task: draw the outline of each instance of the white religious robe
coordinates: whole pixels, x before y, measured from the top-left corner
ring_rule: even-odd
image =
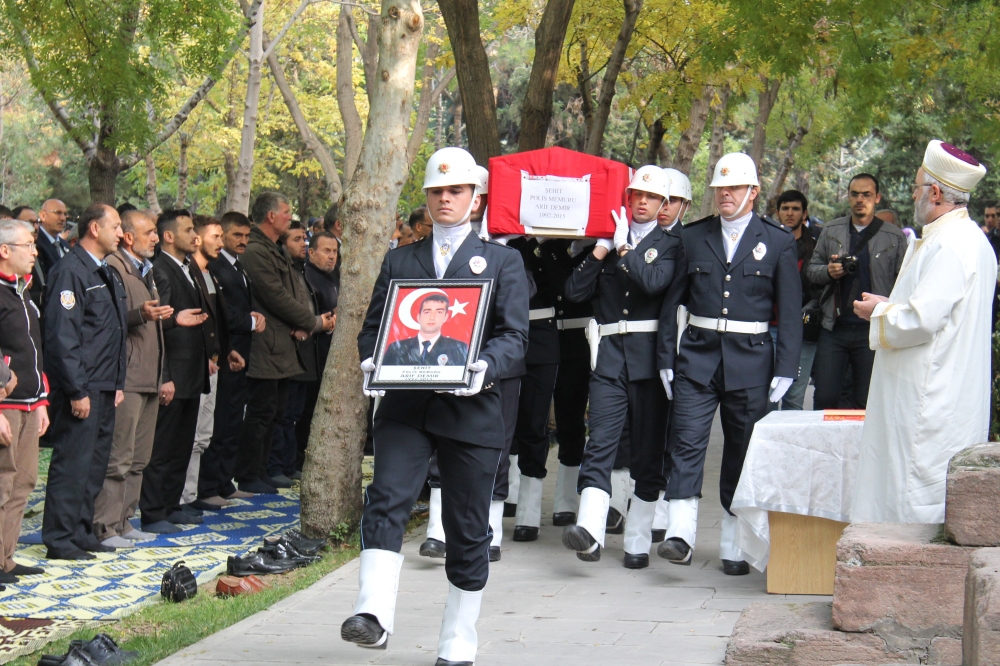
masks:
[[[949,460],[962,449],[988,440],[990,393],[992,302],[997,278],[997,260],[986,238],[964,207],[950,212],[924,227],[924,239],[910,243],[889,301],[876,306],[870,323],[870,347],[876,352],[869,393],[854,495],[850,514],[852,522],[944,523],[946,476]]]

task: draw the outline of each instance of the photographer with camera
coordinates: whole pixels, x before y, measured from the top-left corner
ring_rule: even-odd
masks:
[[[907,245],[905,237],[899,228],[874,217],[875,210],[881,199],[878,180],[874,175],[863,173],[854,176],[850,182],[848,196],[850,214],[825,224],[807,268],[807,277],[814,284],[824,286],[821,304],[823,315],[813,371],[815,383],[814,409],[850,408],[865,409],[875,352],[869,348],[869,323],[854,314],[853,303],[867,293],[888,296],[893,288]],[[843,400],[844,379],[848,368],[852,371],[850,390]]]

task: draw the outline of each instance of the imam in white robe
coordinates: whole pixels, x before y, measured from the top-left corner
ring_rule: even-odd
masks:
[[[870,327],[870,348],[876,350],[850,520],[854,522],[944,523],[946,476],[949,459],[967,446],[988,441],[990,394],[992,303],[997,276],[997,260],[986,237],[964,207],[948,213],[924,227],[924,239],[910,243],[889,301],[875,306]]]

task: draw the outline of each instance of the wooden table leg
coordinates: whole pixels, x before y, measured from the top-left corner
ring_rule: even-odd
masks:
[[[836,545],[847,523],[815,517],[779,512],[769,512],[770,540],[770,557],[767,569],[767,592],[774,594],[800,594],[833,595],[836,560]]]

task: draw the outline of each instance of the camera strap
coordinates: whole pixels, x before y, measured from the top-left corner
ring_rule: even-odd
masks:
[[[863,249],[865,249],[868,243],[881,228],[885,220],[875,217],[860,234],[859,242],[857,248],[854,252],[855,256],[859,255]],[[839,287],[839,279],[834,284],[835,312],[838,318],[841,313],[841,290]],[[850,220],[848,222],[848,251],[851,252],[850,235],[852,226]],[[858,278],[857,274],[851,276],[853,289],[853,284]]]

